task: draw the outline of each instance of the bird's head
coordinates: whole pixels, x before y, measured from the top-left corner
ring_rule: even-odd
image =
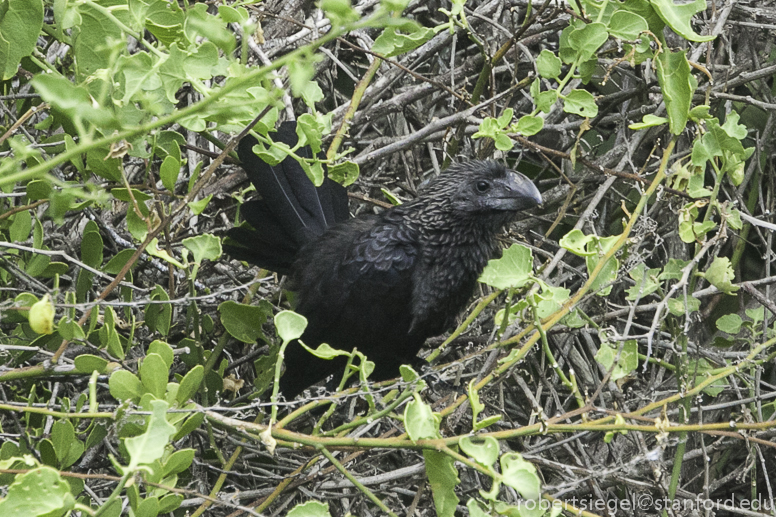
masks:
[[[453,165],[438,178],[449,194],[450,206],[454,211],[475,214],[481,214],[505,212],[518,212],[536,206],[542,202],[542,197],[535,185],[524,175],[505,168],[502,164],[494,161],[470,161]]]

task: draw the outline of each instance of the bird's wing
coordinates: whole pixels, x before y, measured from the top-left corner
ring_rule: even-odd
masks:
[[[334,347],[349,350],[356,347],[378,360],[383,353],[377,344],[385,342],[394,342],[397,348],[409,340],[407,334],[411,320],[412,273],[418,257],[417,238],[410,229],[381,219],[355,219],[332,229],[304,252],[306,263],[298,263],[295,281],[299,302],[297,310],[309,319],[307,338],[320,342],[327,342]],[[337,264],[334,270],[322,270],[327,265]]]

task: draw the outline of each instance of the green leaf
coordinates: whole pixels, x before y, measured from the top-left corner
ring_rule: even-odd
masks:
[[[188,372],[183,378],[180,383],[180,386],[176,395],[176,400],[180,406],[184,404],[192,398],[199,389],[204,377],[204,367],[201,365],[197,365]]]
[[[717,319],[716,323],[716,327],[721,331],[734,335],[738,334],[741,328],[743,321],[741,317],[737,314],[727,314]]]
[[[51,441],[54,446],[55,453],[60,463],[65,459],[69,452],[71,444],[76,440],[74,426],[69,421],[63,420],[59,420],[53,424],[51,432]]]
[[[147,305],[145,313],[145,320],[146,324],[150,330],[158,332],[166,337],[169,333],[172,315],[172,306],[168,303],[152,303]],[[168,302],[169,298],[165,290],[161,286],[156,285],[153,290],[151,296],[151,300],[155,302]]]
[[[669,128],[672,134],[677,135],[681,134],[687,123],[693,92],[695,88],[695,81],[690,72],[690,66],[686,57],[686,52],[672,52],[665,48],[657,57],[655,61],[658,79],[666,106],[669,122]],[[706,0],[700,0],[704,5]]]
[[[560,287],[550,286],[543,284],[541,293],[535,293],[532,295],[537,306],[536,310],[538,318],[542,319],[550,316],[560,309],[561,305],[569,298],[570,290],[566,288]]]
[[[656,291],[660,285],[658,277],[661,269],[657,268],[647,270],[645,263],[640,263],[629,272],[629,276],[635,281],[635,285],[631,287],[627,290],[628,295],[626,299],[632,301],[643,298]]]
[[[309,501],[297,505],[287,513],[287,517],[331,517],[331,516],[328,510],[328,503],[321,503],[317,501]]]
[[[694,383],[696,385],[702,382],[707,378],[712,375],[712,370],[714,370],[714,366],[707,360],[703,358],[697,360],[691,359],[688,365],[688,371],[695,374]],[[713,397],[715,397],[727,387],[727,383],[725,379],[718,379],[702,390],[703,392]]]
[[[196,215],[201,214],[207,206],[213,196],[212,193],[206,197],[197,201],[187,203],[191,211]]]
[[[321,9],[325,12],[327,17],[329,18],[334,26],[342,25],[358,21],[360,17],[359,13],[352,7],[350,0],[321,0],[320,5]]]
[[[686,316],[693,312],[697,312],[700,308],[700,300],[689,295],[686,299],[686,306],[685,303],[685,298],[679,299],[672,298],[668,300],[668,309],[670,313],[676,316]]]
[[[275,315],[274,320],[278,334],[285,343],[301,337],[308,323],[305,317],[292,311],[284,310]]]
[[[427,477],[432,490],[432,494],[436,511],[437,517],[454,517],[459,500],[455,493],[455,489],[459,482],[458,473],[455,467],[453,458],[441,452],[430,450],[424,450],[423,454],[425,461]]]
[[[667,123],[668,119],[664,117],[659,117],[651,114],[647,114],[643,116],[641,123],[635,123],[628,125],[629,129],[636,130],[640,130],[658,126]]]
[[[555,90],[548,91],[540,92],[533,98],[537,108],[544,113],[549,113],[552,107],[556,102],[558,98],[557,91]]]
[[[329,345],[325,343],[321,344],[315,349],[311,348],[300,341],[299,344],[304,347],[307,351],[316,357],[326,360],[330,360],[336,357],[345,356],[350,356],[351,352],[333,348]]]
[[[585,90],[574,89],[567,95],[563,98],[565,112],[579,115],[583,117],[592,118],[598,115],[598,108],[595,102],[595,99],[591,93]]]
[[[139,375],[143,386],[146,392],[151,394],[158,399],[163,399],[167,388],[169,373],[169,368],[160,355],[152,353],[147,355],[141,364],[139,370]]]
[[[498,259],[491,259],[488,263],[478,281],[499,289],[503,289],[522,287],[531,279],[533,258],[531,250],[528,248],[519,244],[514,244],[504,251],[502,257]]]
[[[623,343],[619,359],[612,371],[611,380],[616,381],[627,376],[638,368],[638,345],[636,340],[628,340]],[[617,348],[607,342],[602,342],[598,352],[595,356],[596,361],[604,367],[608,371],[614,363],[617,356]]]
[[[195,263],[201,264],[204,259],[214,261],[220,258],[222,254],[221,242],[219,238],[211,234],[201,234],[194,237],[185,238],[182,242],[183,246],[190,250],[193,254]]]
[[[136,404],[145,392],[142,384],[138,377],[126,370],[120,370],[113,371],[110,377],[109,382],[109,390],[112,397],[121,402],[127,400],[131,400]]]
[[[488,467],[492,466],[498,459],[500,450],[498,442],[495,438],[488,436],[480,438],[467,436],[463,436],[459,441],[459,445],[464,452],[482,465]]]
[[[409,34],[401,34],[396,27],[388,27],[378,36],[372,48],[373,52],[380,54],[387,58],[393,57],[414,50],[432,38],[435,33],[433,29],[424,27],[414,24],[407,24],[402,28]]]
[[[48,467],[41,467],[26,473],[16,476],[13,483],[9,486],[7,496],[0,501],[0,514],[9,517],[47,517],[63,515],[75,508],[76,502],[70,490],[70,486],[59,474],[56,470]]]
[[[178,181],[178,176],[181,171],[181,163],[180,158],[176,158],[175,156],[167,156],[162,163],[161,167],[159,167],[159,175],[165,188],[171,192],[175,192],[175,182]]]
[[[560,75],[562,62],[551,50],[543,49],[537,58],[536,63],[539,74],[544,78],[553,79],[557,78]]]
[[[161,458],[170,439],[175,433],[175,427],[166,421],[166,412],[169,407],[167,403],[161,400],[151,400],[152,412],[148,422],[147,430],[140,436],[125,439],[125,446],[130,457],[129,470],[134,470],[140,465],[152,463]]]
[[[360,172],[358,164],[349,160],[338,164],[328,167],[328,174],[329,178],[339,183],[345,188],[355,182],[358,177]]]
[[[525,115],[519,119],[516,128],[517,132],[518,132],[525,136],[531,136],[541,131],[543,127],[544,119],[538,116]]]
[[[153,353],[159,355],[163,359],[165,364],[166,364],[167,368],[171,368],[174,360],[174,353],[170,345],[163,341],[159,340],[155,340],[150,343],[147,351],[147,355]]]
[[[611,35],[620,39],[632,41],[638,39],[641,32],[649,30],[648,23],[644,18],[635,13],[622,9],[615,12],[610,19],[608,26],[608,30]]]
[[[44,8],[42,0],[7,0],[0,16],[0,74],[4,81],[10,80],[17,74],[19,65],[22,59],[32,53],[43,25],[44,15]]]
[[[735,274],[729,259],[726,257],[716,257],[711,265],[702,276],[713,285],[723,292],[730,295],[734,295],[736,291],[741,288],[732,284]]]
[[[434,413],[428,405],[421,400],[417,393],[413,393],[413,400],[409,402],[405,408],[404,417],[404,424],[410,439],[414,442],[421,439],[434,439],[440,437],[439,430],[439,426],[441,419],[439,415]]]
[[[94,268],[101,267],[103,259],[103,241],[99,233],[98,227],[94,221],[89,221],[85,227],[83,237],[81,244],[81,260],[86,264]]]
[[[650,4],[664,22],[675,32],[687,40],[695,42],[703,42],[712,40],[716,37],[712,35],[704,36],[698,35],[692,28],[691,23],[691,19],[695,14],[705,10],[707,6],[706,0],[696,0],[690,3],[676,4],[674,0],[650,0]]]
[[[606,27],[603,23],[594,22],[596,23],[585,24],[580,28],[575,28],[568,36],[568,43],[576,52],[579,62],[583,62],[588,60],[593,57],[596,52],[607,40],[609,35]]]
[[[12,242],[25,242],[29,238],[32,227],[32,216],[28,210],[23,210],[17,213],[13,216],[11,225],[8,228],[9,235]]]
[[[526,499],[535,500],[541,496],[541,482],[536,472],[536,468],[529,462],[524,460],[519,453],[507,453],[502,456],[500,460],[504,485],[505,484],[517,490],[520,495]]]
[[[269,314],[266,309],[258,306],[253,306],[242,304],[232,301],[227,301],[219,305],[218,309],[220,316],[221,322],[226,330],[231,336],[240,341],[251,344],[255,342],[264,336],[261,327],[267,321]]]
[[[165,249],[159,248],[158,243],[158,239],[154,238],[149,244],[146,249],[146,252],[150,255],[165,261],[181,269],[185,268],[184,264],[179,261],[170,255]]]
[[[164,469],[163,476],[165,477],[182,472],[189,468],[193,461],[195,454],[194,449],[188,448],[175,451],[164,463]]]
[[[95,371],[102,373],[106,373],[106,369],[109,362],[105,359],[101,357],[89,354],[84,354],[77,356],[74,360],[74,364],[77,372],[85,374],[90,374]]]
[[[588,251],[588,244],[594,242],[596,236],[584,234],[580,229],[573,229],[561,238],[559,242],[560,246],[565,249],[576,255],[585,257],[590,256],[594,256],[598,253],[595,249]]]

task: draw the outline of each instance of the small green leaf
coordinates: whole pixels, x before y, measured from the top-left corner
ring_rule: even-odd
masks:
[[[180,406],[189,401],[199,389],[204,377],[204,367],[201,365],[197,365],[188,372],[183,378],[180,383],[180,386],[176,395],[176,400]]]
[[[309,501],[297,505],[287,513],[287,517],[331,517],[331,516],[328,510],[329,508],[328,503],[321,503],[317,501]]]
[[[565,112],[579,115],[583,117],[592,118],[597,116],[598,112],[598,108],[596,104],[595,99],[591,93],[585,90],[574,89],[567,95],[563,98]]]
[[[112,397],[121,402],[127,400],[131,400],[137,403],[145,392],[142,384],[138,377],[126,370],[120,370],[113,371],[110,377],[109,382],[109,389]]]
[[[665,49],[655,59],[658,79],[666,106],[669,122],[669,127],[672,134],[677,135],[681,134],[685,127],[688,119],[692,98],[696,83],[691,74],[691,69],[686,57],[686,52],[675,52]],[[706,0],[700,0],[704,5]]]
[[[32,227],[32,217],[29,210],[23,210],[15,214],[12,218],[12,222],[8,229],[11,242],[19,242],[17,243],[25,242],[29,238]]]
[[[219,305],[218,309],[222,323],[229,334],[236,339],[245,343],[254,343],[264,336],[261,327],[267,320],[269,316],[265,308],[242,304],[232,301],[227,301]]]
[[[463,451],[474,459],[483,466],[491,467],[498,459],[500,450],[498,442],[494,437],[486,436],[481,438],[467,436],[463,436],[459,441],[459,445]]]
[[[330,360],[336,357],[343,356],[350,356],[351,352],[333,348],[329,345],[325,343],[321,344],[315,349],[309,347],[300,341],[299,344],[304,347],[307,351],[316,357],[326,360]]]
[[[140,378],[145,391],[153,395],[159,399],[163,399],[167,386],[169,374],[169,369],[167,365],[160,355],[152,353],[147,355],[141,364],[139,371]]]
[[[179,261],[173,257],[165,250],[158,247],[158,241],[155,237],[149,244],[146,249],[147,253],[152,256],[163,260],[182,269],[186,267]]]
[[[274,320],[278,334],[284,342],[289,342],[302,336],[307,325],[307,318],[292,311],[284,310],[275,315]]]
[[[345,187],[346,187],[355,182],[358,177],[360,172],[358,164],[349,160],[338,164],[328,167],[328,176],[333,180]]]
[[[632,372],[638,367],[638,345],[636,340],[628,340],[623,343],[619,359],[611,374],[611,380],[616,381],[625,377]],[[606,342],[603,342],[595,356],[596,361],[608,370],[612,367],[617,356],[618,349]]]
[[[174,353],[172,349],[169,344],[161,340],[153,340],[149,345],[147,352],[147,354],[153,353],[159,355],[164,361],[168,368],[171,368],[173,363],[174,357]]]
[[[432,494],[437,517],[454,517],[459,500],[455,492],[455,488],[460,482],[453,458],[444,453],[431,450],[424,450],[423,454],[425,462],[427,476],[432,490]]]
[[[548,91],[540,92],[533,98],[537,108],[544,113],[549,113],[556,102],[558,98],[557,91],[555,90]]]
[[[175,427],[166,421],[166,412],[169,407],[167,403],[161,400],[151,400],[152,413],[149,419],[147,429],[142,435],[125,439],[125,446],[130,457],[129,470],[133,470],[143,464],[149,464],[161,458],[170,439],[175,433]]]
[[[635,123],[628,125],[629,129],[636,130],[640,130],[658,126],[667,123],[668,119],[664,117],[659,117],[651,114],[647,114],[643,116],[641,123]]]
[[[539,74],[544,78],[553,79],[557,78],[560,75],[562,62],[551,50],[543,49],[537,58],[536,63]]]
[[[732,295],[741,288],[732,284],[735,273],[728,257],[716,257],[711,265],[703,275],[706,280],[723,292],[727,294]]]
[[[74,509],[76,502],[70,490],[70,486],[60,475],[56,470],[48,467],[41,467],[17,476],[9,487],[6,497],[0,500],[0,514],[9,517],[44,517],[65,515]]]
[[[532,272],[532,253],[530,249],[519,244],[514,244],[504,251],[501,258],[490,260],[480,277],[479,281],[498,289],[503,289],[523,286],[530,280]]]
[[[578,229],[573,229],[561,238],[559,242],[560,246],[578,256],[586,257],[589,256],[595,256],[598,252],[594,250],[588,252],[588,244],[594,241],[595,237],[592,235],[587,235]]]
[[[716,327],[721,331],[734,335],[738,334],[741,328],[743,321],[741,317],[737,314],[727,314],[717,319],[716,323]]]
[[[404,415],[404,424],[410,439],[414,442],[421,439],[432,439],[439,438],[439,426],[441,418],[431,410],[431,407],[422,401],[416,392],[413,396],[415,398],[406,405]]]
[[[167,477],[184,471],[190,467],[193,461],[195,454],[194,449],[188,448],[175,451],[170,456],[164,464],[164,468],[163,477]]]
[[[101,373],[106,373],[105,370],[109,362],[104,358],[88,354],[83,354],[78,356],[74,360],[74,364],[77,371],[84,374],[90,374],[94,371]]]
[[[643,31],[647,31],[649,27],[647,21],[639,15],[629,11],[622,9],[615,12],[610,19],[608,26],[608,30],[611,35],[619,39],[631,41],[636,40]]]
[[[536,472],[536,468],[529,462],[524,460],[519,453],[507,453],[502,456],[500,461],[502,470],[503,482],[518,491],[522,497],[532,500],[538,499],[541,495],[541,482]]]
[[[519,119],[516,128],[517,132],[518,132],[525,136],[531,136],[541,131],[543,127],[544,119],[538,116],[525,115]]]
[[[402,28],[407,34],[400,33],[396,27],[387,27],[378,37],[372,47],[372,51],[388,58],[409,52],[417,48],[432,38],[435,33],[433,29],[409,24]]]
[[[213,196],[212,193],[206,197],[197,201],[187,203],[191,211],[196,215],[201,214],[207,206]]]
[[[214,261],[219,259],[222,254],[221,240],[217,237],[211,234],[201,234],[196,236],[187,238],[182,241],[183,246],[192,252],[195,264],[201,264],[204,259]]]
[[[691,296],[688,296],[685,303],[685,298],[679,299],[672,298],[668,300],[668,309],[670,313],[676,316],[686,316],[693,312],[697,312],[700,308],[700,300]]]
[[[694,383],[696,385],[702,382],[712,374],[712,370],[714,370],[714,366],[705,358],[701,358],[697,360],[690,360],[688,367],[688,371],[695,374]],[[713,397],[715,397],[727,387],[727,383],[725,379],[718,379],[703,389],[703,392]]]

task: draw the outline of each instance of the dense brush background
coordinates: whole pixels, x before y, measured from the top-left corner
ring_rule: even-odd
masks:
[[[498,439],[498,456],[517,451],[537,469],[543,497],[595,515],[662,515],[665,501],[674,501],[667,515],[772,515],[776,474],[776,369],[774,365],[773,237],[776,190],[774,155],[776,4],[772,1],[714,1],[692,18],[693,31],[717,36],[711,43],[693,42],[665,28],[665,48],[686,50],[697,85],[690,106],[706,105],[720,123],[738,115],[740,142],[752,155],[733,175],[717,176],[713,167],[682,171],[701,132],[693,120],[680,133],[662,170],[669,175],[636,213],[637,204],[657,174],[672,136],[666,125],[628,128],[648,114],[668,116],[653,60],[631,60],[626,42],[611,38],[594,51],[592,76],[569,85],[593,94],[599,112],[587,119],[553,104],[538,133],[525,137],[507,128],[508,146],[476,135],[487,117],[498,118],[510,107],[516,120],[535,109],[530,89],[542,50],[558,54],[562,30],[581,17],[570,5],[558,1],[470,0],[463,8],[468,26],[442,30],[415,49],[388,58],[368,80],[380,27],[359,27],[310,50],[315,60],[280,61],[332,29],[322,10],[310,0],[270,0],[244,7],[261,29],[245,34],[238,15],[211,31],[166,14],[128,37],[99,8],[62,18],[63,2],[44,2],[43,29],[16,70],[10,57],[1,86],[0,201],[0,485],[8,485],[38,463],[56,468],[79,503],[97,509],[112,495],[132,514],[283,515],[305,500],[327,503],[330,515],[542,515],[515,509],[522,493],[505,483],[489,509],[464,506],[492,486],[491,467],[448,454],[460,480],[441,487],[459,500],[433,498],[422,448],[403,437],[405,403],[379,418],[365,417],[388,403],[389,387],[375,388],[374,402],[351,390],[331,408],[322,389],[278,406],[278,419],[310,402],[271,439],[258,433],[270,418],[269,384],[279,340],[272,315],[294,306],[280,277],[221,255],[216,241],[183,241],[201,235],[221,236],[239,220],[239,203],[251,195],[245,173],[220,149],[273,99],[269,123],[312,111],[331,115],[332,134],[324,134],[324,151],[345,119],[350,124],[340,148],[361,172],[349,189],[351,214],[375,212],[412,197],[452,159],[494,158],[529,176],[543,193],[544,204],[518,220],[503,237],[504,247],[520,242],[531,250],[533,273],[549,286],[565,288],[552,305],[554,312],[579,293],[574,316],[546,325],[540,340],[530,307],[501,327],[495,313],[519,302],[533,284],[500,293],[483,282],[462,319],[476,315],[420,375],[427,386],[415,400],[442,414],[439,439],[466,436],[476,427],[466,395],[469,381],[480,382],[481,420],[498,414],[501,419],[477,432]],[[118,467],[137,457],[125,440],[149,435],[143,416],[166,394],[172,432],[152,436],[168,449],[150,460],[158,469],[130,487]],[[591,290],[586,260],[559,245],[564,236],[618,236],[632,222],[616,253],[617,262]],[[254,68],[273,63],[288,65],[236,89],[263,85],[267,98],[227,97],[232,112],[183,111]],[[412,1],[402,14],[426,28],[448,23],[448,1]],[[48,293],[55,303],[54,334],[39,334],[30,327],[28,307]],[[155,77],[157,54],[129,66],[123,59],[146,50],[137,37],[182,61]],[[323,97],[307,103],[291,86],[313,78]],[[191,45],[219,41],[198,54],[169,50],[183,33]],[[14,53],[13,18],[0,10],[6,52]],[[706,216],[709,198],[742,214],[742,225],[717,210]],[[212,16],[230,2],[211,1],[195,6]],[[378,1],[366,0],[355,5],[363,17],[378,9]],[[160,2],[148,2],[147,18],[166,12]],[[730,259],[723,271],[707,272],[717,257]],[[364,95],[354,114],[346,113],[356,91]],[[426,357],[446,340],[442,336],[427,342]],[[74,88],[41,77],[45,69]],[[120,9],[113,13],[131,27],[134,22]],[[64,413],[89,411],[90,416],[66,418]],[[170,395],[170,382],[189,397]],[[362,485],[357,489],[335,462]],[[84,66],[93,47],[95,65]],[[710,191],[695,199],[692,188]],[[693,389],[714,374],[714,383]],[[542,90],[558,85],[544,78]],[[27,9],[11,0],[9,9]]]

